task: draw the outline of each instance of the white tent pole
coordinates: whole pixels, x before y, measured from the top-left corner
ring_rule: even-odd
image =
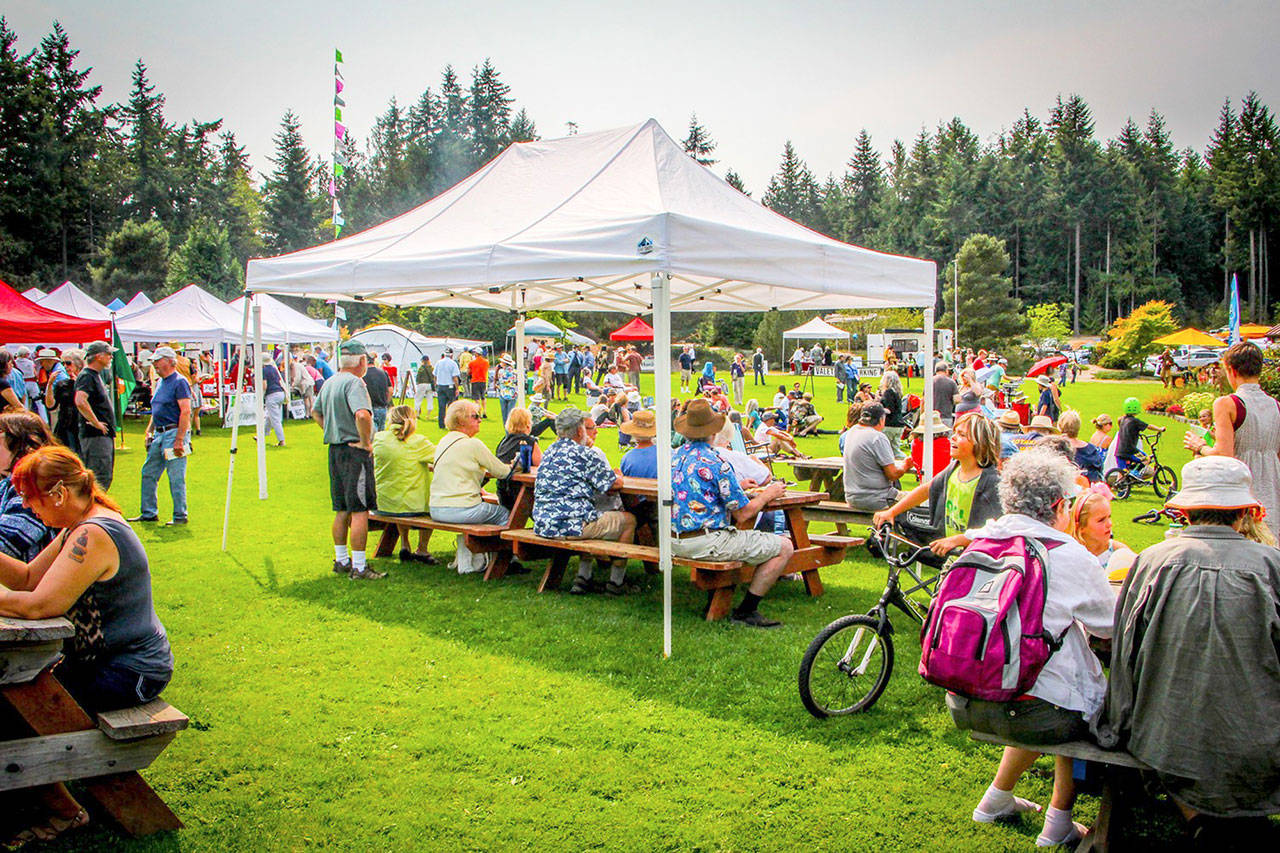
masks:
[[[268,498],[266,471],[266,456],[264,424],[265,414],[264,405],[262,357],[261,305],[255,301],[253,305],[253,315],[254,337],[253,352],[255,416],[255,432],[257,439],[259,494],[260,501]]]
[[[282,418],[287,416],[289,409],[291,397],[290,383],[289,378],[292,369],[291,364],[291,352],[290,333],[286,327],[284,341],[284,357],[281,363],[283,369],[281,377],[285,395],[284,404],[284,414]]]
[[[241,342],[241,368],[237,382],[237,391],[232,416],[232,429],[230,441],[228,476],[224,513],[224,522],[221,549],[226,552],[234,469],[237,447],[239,415],[242,395],[240,385],[245,374],[244,365],[244,352],[248,337],[250,303],[246,297],[243,312]],[[220,395],[225,376],[220,360],[222,340],[219,340],[217,349],[215,351],[218,362],[218,382]]]
[[[526,348],[525,325],[525,289],[522,285],[519,289],[519,297],[520,303],[517,309],[515,328],[515,345],[516,349],[515,358],[517,369],[517,404],[521,407],[526,407]]]
[[[953,323],[953,336],[952,347],[957,348],[959,343],[958,332],[959,298],[958,281],[959,265],[958,254],[954,266],[954,279],[953,290],[954,300]]]
[[[934,472],[933,431],[932,426],[933,421],[932,414],[935,408],[934,392],[932,378],[934,374],[934,307],[926,307],[924,311],[924,331],[925,343],[922,373],[924,385],[923,392],[923,405],[921,416],[924,420],[923,447],[923,455],[922,459],[924,471],[931,477]],[[922,484],[926,474],[921,472]]]
[[[651,273],[651,289],[653,309],[655,402],[657,430],[658,516],[659,567],[663,578],[663,658],[670,658],[672,651],[672,538],[671,515],[672,510],[671,445],[671,399],[670,360],[671,336],[669,275],[662,273]]]

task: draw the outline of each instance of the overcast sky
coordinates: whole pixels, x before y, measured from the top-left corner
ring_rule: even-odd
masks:
[[[985,141],[1011,125],[1025,106],[1043,119],[1058,93],[1081,93],[1094,110],[1098,137],[1112,137],[1130,115],[1141,124],[1153,107],[1164,115],[1176,146],[1204,149],[1225,96],[1236,102],[1253,88],[1272,109],[1280,108],[1280,2],[1034,2],[865,2],[651,1],[639,3],[515,0],[476,2],[320,0],[304,3],[267,0],[34,2],[9,0],[3,13],[27,50],[60,19],[108,102],[127,97],[134,60],[142,57],[173,121],[222,118],[263,171],[283,112],[290,107],[300,115],[308,142],[318,154],[331,151],[332,49],[343,51],[348,123],[363,145],[373,121],[393,96],[407,106],[428,86],[438,90],[441,69],[451,62],[466,85],[472,68],[489,56],[545,138],[563,135],[570,120],[584,131],[629,125],[654,116],[677,141],[684,136],[692,111],[719,142],[717,172],[733,167],[759,199],[789,137],[819,179],[842,172],[859,129],[866,127],[883,155],[895,137],[908,141],[924,128],[958,115]]]

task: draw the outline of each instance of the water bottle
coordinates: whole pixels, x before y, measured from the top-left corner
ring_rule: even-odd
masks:
[[[523,444],[519,450],[519,458],[521,467],[524,472],[530,472],[532,468],[532,446],[529,444]]]

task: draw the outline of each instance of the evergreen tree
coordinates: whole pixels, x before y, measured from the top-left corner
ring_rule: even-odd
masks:
[[[269,161],[276,167],[264,183],[266,241],[268,249],[274,253],[286,253],[313,245],[317,240],[319,223],[323,220],[324,204],[317,192],[318,171],[312,162],[304,146],[297,117],[291,110],[286,112],[282,120],[281,129],[275,136],[276,153]]]
[[[191,283],[196,283],[220,299],[227,300],[235,298],[243,289],[243,267],[238,263],[225,226],[203,218],[190,229],[185,240],[171,255],[166,279],[168,292],[174,292]]]
[[[820,203],[818,187],[809,169],[796,153],[791,141],[787,140],[784,147],[783,158],[778,173],[771,179],[762,201],[765,206],[804,225],[814,227],[820,216]]]
[[[468,103],[470,135],[474,154],[474,161],[477,166],[489,162],[510,144],[511,103],[510,87],[504,83],[490,60],[486,58],[482,66],[472,71],[472,81]]]
[[[169,138],[172,130],[163,113],[166,98],[157,92],[148,79],[146,66],[139,58],[132,73],[132,89],[128,100],[121,110],[121,117],[127,132],[127,147],[131,173],[129,199],[126,210],[130,217],[142,221],[154,216],[166,224],[173,219],[174,209],[170,194],[168,151]]]
[[[1049,129],[1052,142],[1051,161],[1053,165],[1054,195],[1059,207],[1064,211],[1066,231],[1074,232],[1074,243],[1078,248],[1085,218],[1093,202],[1092,193],[1095,183],[1098,147],[1093,137],[1094,123],[1091,111],[1082,97],[1073,94],[1064,101],[1060,95],[1051,111]],[[1073,331],[1078,334],[1080,330],[1081,281],[1080,277],[1081,261],[1077,247],[1074,252],[1074,268],[1068,265],[1066,277],[1073,295]]]
[[[1011,345],[1023,340],[1028,328],[1027,318],[1024,314],[1022,302],[1011,295],[1011,281],[1007,274],[1010,260],[1002,241],[985,234],[974,234],[965,241],[958,254],[960,294],[958,344],[967,347],[1007,350]],[[945,273],[944,314],[938,323],[943,327],[954,326],[954,268],[950,264]]]
[[[525,109],[521,108],[512,120],[508,130],[508,136],[512,142],[525,142],[539,140],[536,125]]]
[[[687,135],[682,143],[685,152],[697,162],[704,166],[711,166],[719,161],[711,156],[718,145],[706,129],[699,123],[695,112],[691,116]]]
[[[750,196],[751,192],[748,192],[742,179],[734,170],[730,169],[725,174],[724,179],[727,183],[745,195]]]
[[[153,219],[144,223],[126,221],[118,231],[107,236],[97,264],[91,265],[90,270],[97,295],[105,299],[109,294],[142,291],[159,292],[165,284],[168,268],[170,236],[161,223]]]
[[[874,235],[883,214],[882,206],[885,189],[885,173],[878,154],[873,146],[871,138],[865,128],[859,134],[841,187],[847,200],[846,214],[842,227],[838,231],[842,239],[861,246],[872,246],[875,242]]]
[[[452,186],[472,172],[477,164],[471,139],[469,134],[467,98],[452,67],[447,65],[442,77],[440,100],[440,128],[432,154],[433,194]]]

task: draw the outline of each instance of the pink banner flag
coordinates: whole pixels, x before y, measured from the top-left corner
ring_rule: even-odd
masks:
[[[335,79],[336,94],[340,94],[344,88],[344,82],[340,79]]]
[[[346,128],[340,122],[335,122],[334,125],[335,136],[340,140],[345,139]]]
[[[328,194],[332,197],[336,195],[336,186],[334,181],[330,180],[328,183]]]

